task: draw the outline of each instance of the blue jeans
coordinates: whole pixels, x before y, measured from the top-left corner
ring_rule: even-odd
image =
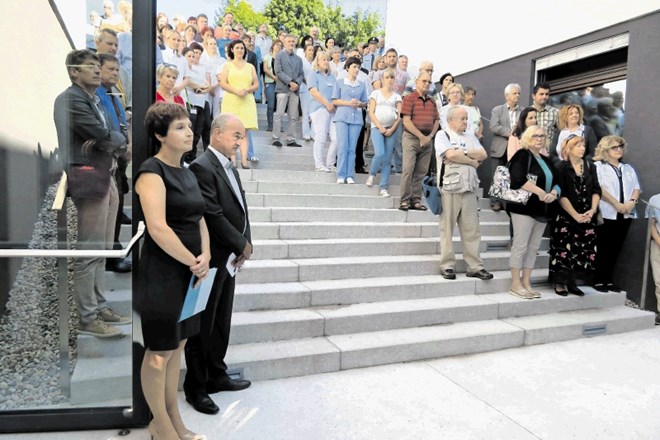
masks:
[[[265,83],[265,93],[267,101],[267,118],[268,128],[272,130],[273,126],[273,118],[275,107],[276,102],[275,87],[275,82],[271,83]]]
[[[375,176],[380,169],[381,174],[380,185],[381,189],[388,189],[388,185],[391,169],[390,164],[395,143],[397,139],[396,130],[391,136],[385,137],[375,126],[371,130],[371,138],[374,148],[375,155],[372,160],[370,170],[370,175]]]
[[[362,124],[349,124],[345,122],[334,122],[336,127],[338,149],[337,158],[337,179],[345,179],[349,177],[355,178],[355,165],[357,141],[362,128]]]
[[[247,157],[248,155],[248,160],[252,158],[254,155],[253,135],[252,132],[254,130],[246,130],[248,139],[248,152]]]

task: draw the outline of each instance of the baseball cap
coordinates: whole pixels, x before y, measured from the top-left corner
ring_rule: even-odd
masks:
[[[377,37],[371,37],[368,41],[369,44],[375,43],[373,44],[378,44],[379,41]]]

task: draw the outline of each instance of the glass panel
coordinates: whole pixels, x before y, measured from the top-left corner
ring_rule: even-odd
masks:
[[[32,133],[16,130],[2,139],[0,151],[0,250],[0,412],[74,408],[129,407],[133,405],[132,386],[132,273],[107,271],[103,252],[125,246],[131,238],[131,224],[119,224],[116,233],[113,226],[121,213],[119,199],[127,201],[122,211],[131,217],[130,195],[125,195],[120,185],[126,181],[112,171],[122,150],[117,149],[110,154],[102,153],[104,146],[98,141],[83,148],[76,136],[85,140],[93,137],[79,118],[72,118],[67,99],[58,107],[53,100],[44,103],[43,96],[59,96],[70,84],[63,64],[73,42],[75,48],[84,49],[94,39],[89,19],[92,10],[103,11],[103,1],[60,0],[36,11],[37,17],[53,26],[63,26],[67,37],[53,37],[53,47],[58,49],[58,56],[43,58],[44,69],[56,72],[54,82],[21,88],[22,74],[17,77],[21,99],[31,102],[41,102],[43,106],[35,106],[34,118],[43,119],[49,130]],[[66,196],[62,212],[52,209],[61,179],[63,166],[71,171],[74,164],[83,166],[77,171],[89,183],[88,167],[101,172],[98,180],[102,195],[89,194],[76,200]],[[129,127],[115,126],[115,121],[122,121],[127,91],[113,88],[107,96],[117,97],[118,109],[100,104],[89,117],[124,137]],[[17,251],[57,249],[89,250],[87,258],[12,257]],[[86,59],[75,68],[76,74],[96,74],[96,67],[85,67]],[[118,31],[129,31],[117,9],[119,1],[114,8]],[[128,318],[126,323],[110,323],[119,319],[108,311],[108,305],[115,313]],[[69,171],[69,188],[75,187],[75,172]],[[53,116],[53,107],[61,118],[56,125]],[[102,86],[112,86],[102,73]],[[97,185],[84,184],[77,187],[83,190]]]
[[[591,127],[594,131],[598,140],[607,135],[615,134],[623,137],[625,118],[625,107],[626,79],[607,83],[595,84],[582,88],[567,91],[551,95],[550,104],[559,109],[568,104],[578,104],[582,107],[584,114],[584,124]]]

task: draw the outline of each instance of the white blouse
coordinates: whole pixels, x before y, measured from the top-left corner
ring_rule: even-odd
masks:
[[[597,171],[598,179],[601,188],[617,199],[619,199],[620,189],[619,179],[616,170],[607,162],[599,161],[595,163]],[[624,203],[631,199],[633,191],[641,189],[636,172],[631,165],[624,163],[620,163],[618,169],[622,174]],[[617,211],[613,205],[601,198],[599,205],[600,211],[605,219],[615,220],[617,216]],[[623,216],[625,218],[637,218],[636,208],[631,213]]]

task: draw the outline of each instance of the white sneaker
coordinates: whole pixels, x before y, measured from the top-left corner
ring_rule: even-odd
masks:
[[[344,180],[345,179],[338,178],[336,182],[338,184],[343,184],[345,183]]]
[[[380,192],[380,196],[385,197],[390,197],[390,195],[388,191],[389,190],[383,189]]]
[[[324,167],[318,167],[314,170],[317,172],[324,172],[328,170]]]
[[[369,176],[365,183],[367,187],[372,187],[373,185],[374,180],[374,176],[370,175]]]
[[[329,166],[331,167],[327,167],[326,170],[327,172],[331,172],[333,173],[337,171],[336,167],[334,166]]]
[[[346,179],[346,183],[349,184],[355,184],[355,182],[353,178],[349,177]]]

